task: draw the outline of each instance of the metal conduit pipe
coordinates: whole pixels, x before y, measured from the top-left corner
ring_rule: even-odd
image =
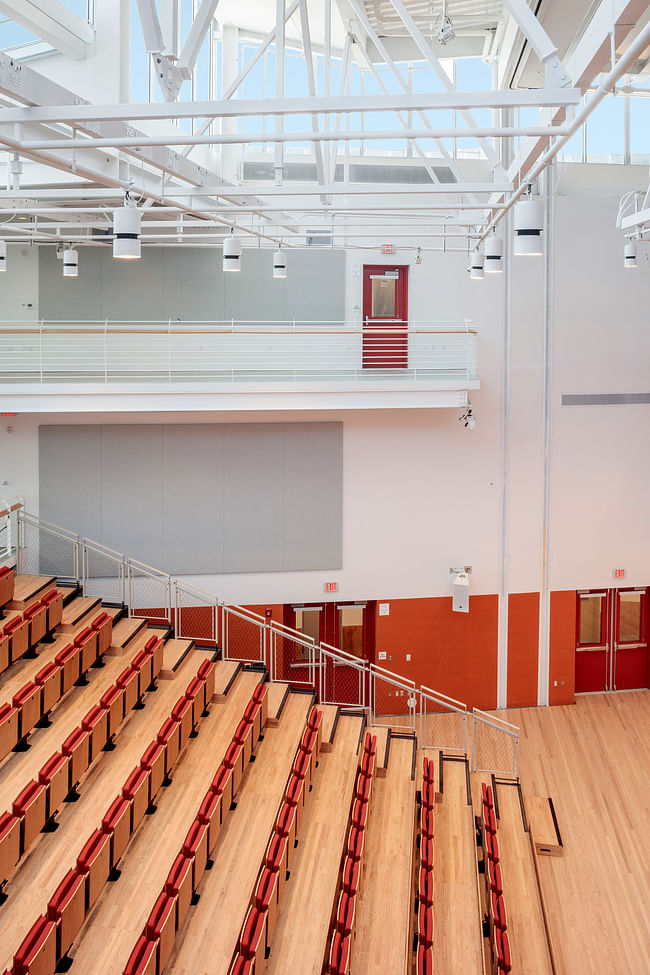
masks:
[[[565,134],[545,150],[538,160],[521,181],[519,187],[511,196],[504,207],[490,222],[481,237],[481,241],[486,238],[502,219],[504,215],[526,192],[528,187],[556,156],[560,150],[581,127],[601,101],[610,93],[617,81],[637,59],[650,44],[650,23],[648,23],[638,35],[618,61],[613,69],[605,77],[588,103],[578,112],[573,121],[568,126]]]

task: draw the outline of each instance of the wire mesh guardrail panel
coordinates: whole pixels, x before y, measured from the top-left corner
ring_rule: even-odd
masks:
[[[263,621],[257,622],[253,619],[234,612],[230,608],[224,607],[223,618],[223,630],[224,656],[230,659],[265,663],[265,627]]]
[[[188,639],[202,640],[212,643],[217,643],[217,606],[206,604],[205,598],[186,589],[177,584],[176,589],[176,599],[175,628],[177,637]]]
[[[371,679],[373,687],[372,696],[373,712],[372,719],[374,723],[398,729],[415,730],[415,712],[417,705],[416,690],[406,685],[400,685],[377,674],[372,672]]]
[[[446,708],[440,703],[431,700],[422,695],[420,708],[421,714],[420,748],[433,748],[451,752],[466,753],[468,747],[466,731],[467,727],[467,717],[465,713]]]
[[[128,595],[129,611],[131,616],[143,617],[154,620],[158,620],[171,623],[170,592],[171,583],[169,577],[163,575],[159,576],[149,572],[133,563],[129,562],[128,567],[129,590]]]
[[[124,561],[103,551],[85,546],[83,551],[84,561],[84,594],[100,597],[105,602],[121,604],[126,601],[124,570]]]
[[[303,641],[281,630],[272,627],[269,634],[271,642],[272,652],[271,656],[272,664],[271,680],[282,681],[313,687],[314,683],[314,645],[307,641]]]
[[[22,525],[22,546],[19,556],[19,571],[26,574],[55,576],[62,579],[78,580],[78,544],[75,540],[67,538],[39,525],[23,520]]]
[[[504,731],[497,726],[474,717],[472,766],[474,771],[483,772],[491,772],[511,776],[518,776],[518,737]]]
[[[321,649],[321,704],[336,704],[344,708],[349,707],[365,707],[366,687],[366,674],[363,668],[350,663],[345,662]]]

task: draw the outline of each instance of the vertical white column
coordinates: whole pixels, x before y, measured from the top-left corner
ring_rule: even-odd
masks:
[[[276,0],[276,72],[275,97],[281,100],[284,96],[284,69],[285,47],[285,0]],[[284,147],[283,143],[276,143],[274,156],[275,184],[281,186],[283,179]],[[275,116],[275,131],[280,135],[283,131],[283,116]]]
[[[222,25],[221,91],[223,94],[239,75],[238,56],[239,33],[237,25]],[[238,165],[239,157],[239,148],[235,145],[221,145],[221,177],[231,183],[237,183],[239,179]],[[221,134],[233,134],[237,132],[238,122],[237,117],[229,117],[220,119]],[[237,97],[238,91],[232,97]]]

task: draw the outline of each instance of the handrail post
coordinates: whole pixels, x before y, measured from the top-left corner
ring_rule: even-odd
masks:
[[[107,376],[108,372],[107,363],[107,348],[108,326],[108,319],[106,316],[104,324],[104,340],[103,344],[104,348],[104,380],[107,384]]]
[[[42,317],[40,321],[39,332],[39,365],[40,383],[43,384],[43,336],[44,320]]]
[[[171,317],[168,320],[168,381],[171,381],[172,375],[172,360],[171,337]]]

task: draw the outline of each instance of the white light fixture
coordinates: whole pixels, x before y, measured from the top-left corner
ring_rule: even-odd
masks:
[[[484,256],[482,250],[475,249],[470,256],[470,280],[482,280],[484,276]]]
[[[624,268],[638,268],[637,259],[637,244],[635,240],[631,240],[625,243],[624,250]]]
[[[142,213],[137,207],[126,202],[124,206],[114,210],[113,243],[113,257],[117,259],[139,259],[141,255],[141,246],[140,237]]]
[[[276,250],[273,256],[273,278],[282,279],[287,277],[287,263],[285,251],[281,249]]]
[[[224,240],[223,247],[223,272],[239,272],[241,269],[242,249],[240,239],[234,235],[234,229],[231,229],[231,235]]]
[[[484,246],[485,265],[484,267],[485,273],[498,273],[503,271],[503,239],[499,236],[492,236],[485,239]]]
[[[522,256],[537,256],[543,254],[541,238],[543,227],[543,208],[539,199],[525,198],[516,203],[514,217],[514,254]]]
[[[6,241],[0,239],[0,272],[6,272],[7,259],[7,246]]]
[[[63,252],[63,277],[78,277],[78,253],[75,249],[69,248]]]

